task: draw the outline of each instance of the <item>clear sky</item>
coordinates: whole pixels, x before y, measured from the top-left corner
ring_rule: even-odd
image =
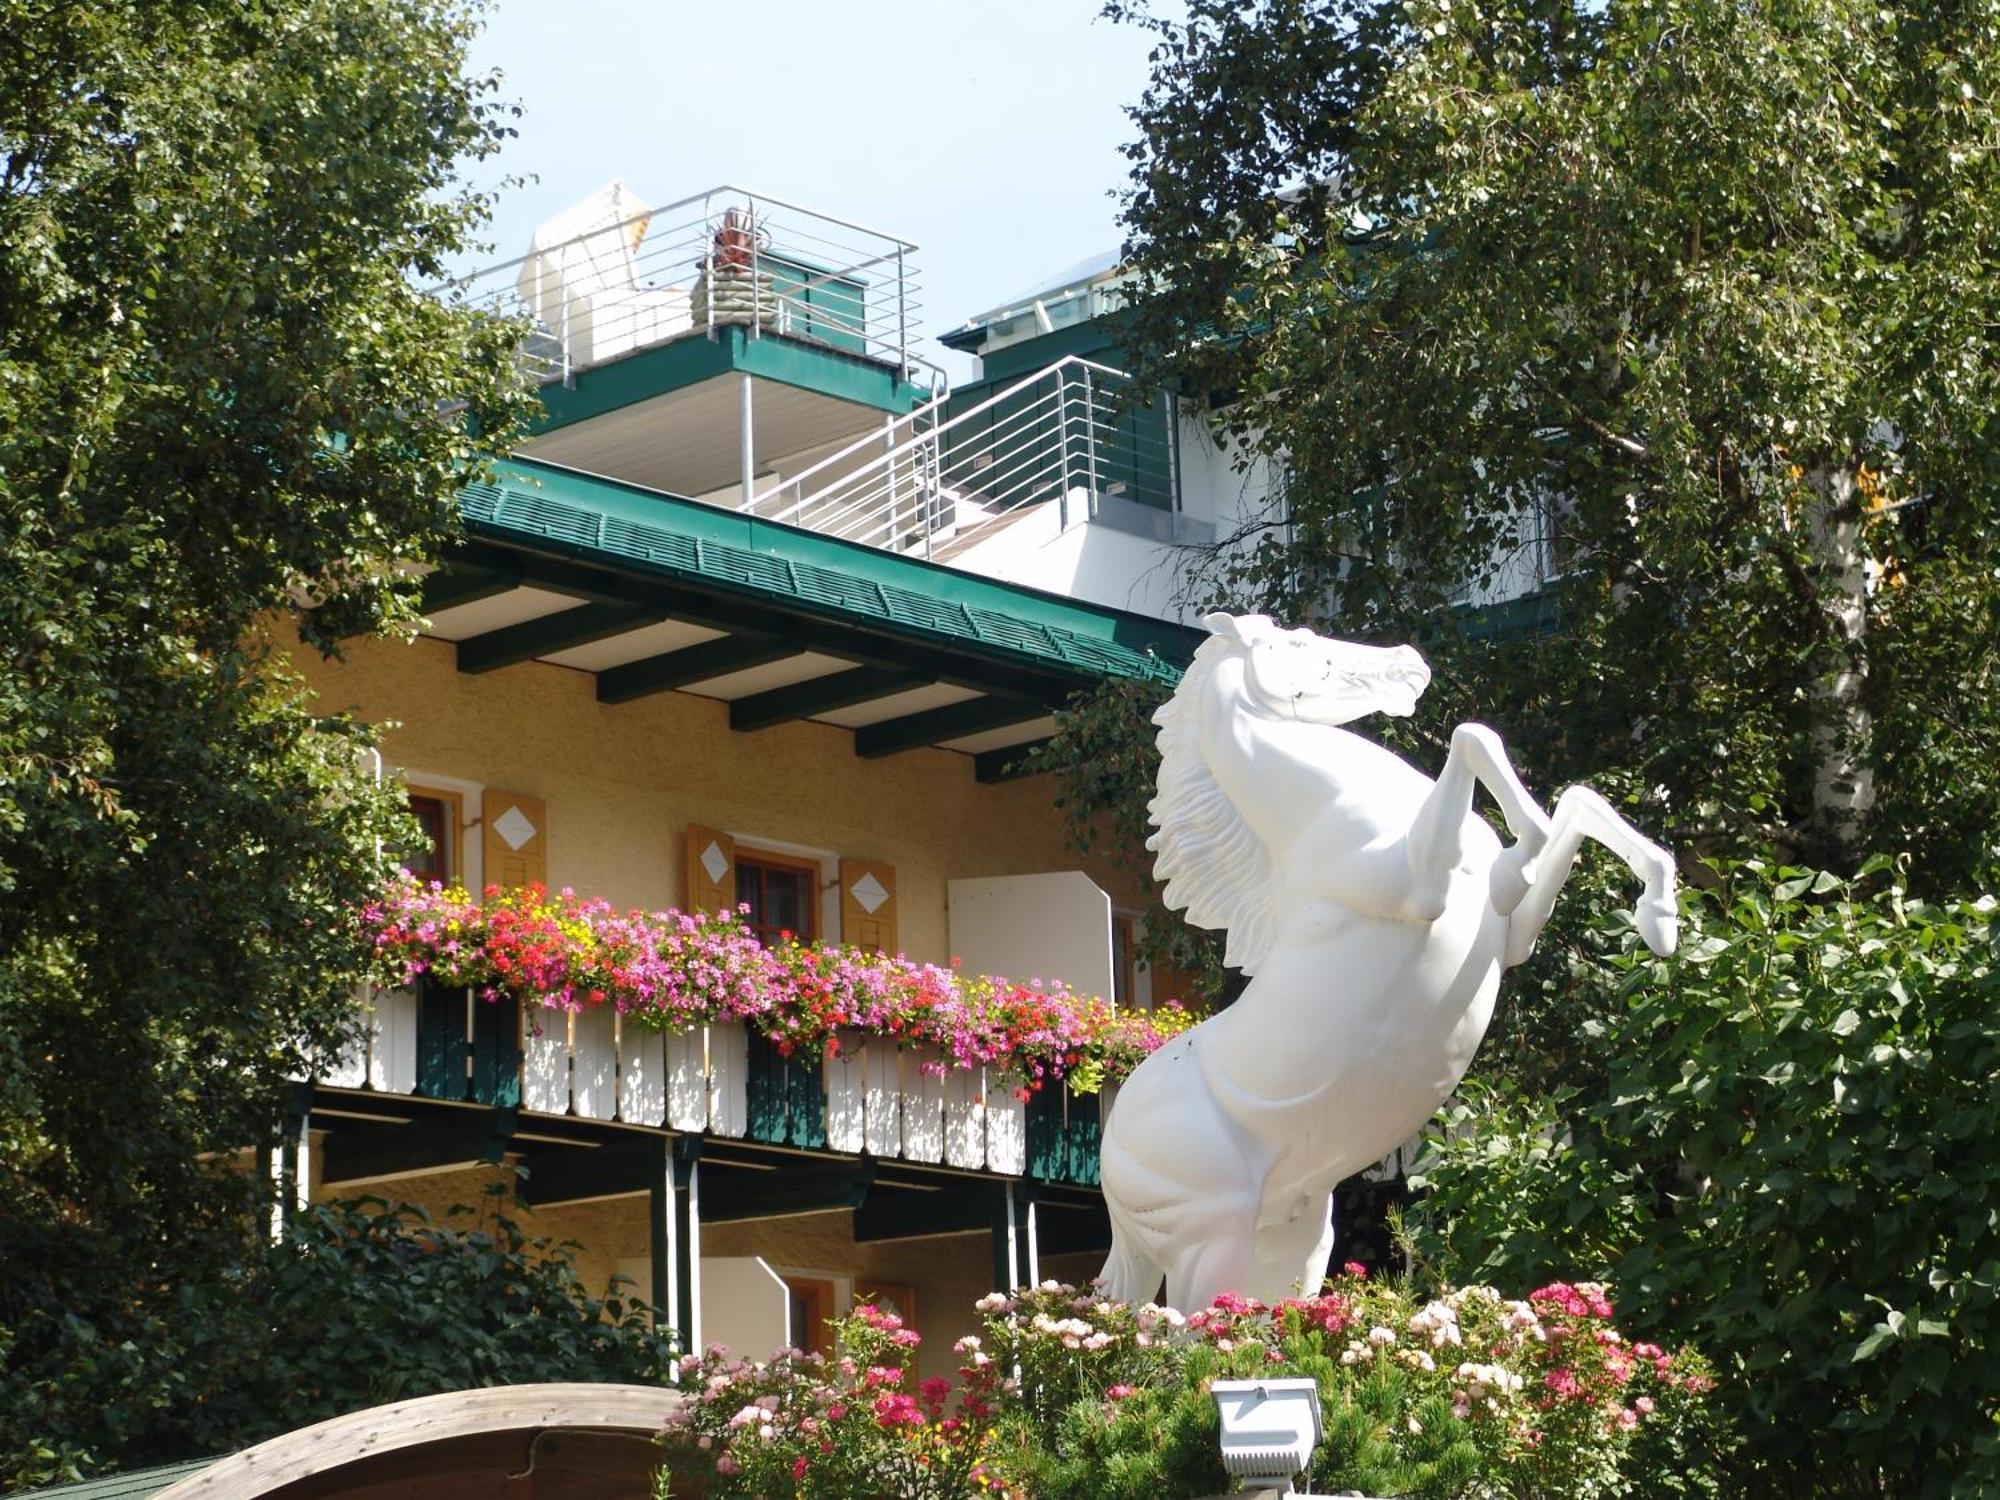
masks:
[[[617,176],[653,206],[729,181],[899,235],[920,245],[924,329],[933,336],[1119,242],[1115,193],[1126,181],[1120,147],[1132,133],[1122,111],[1144,87],[1148,37],[1098,18],[1093,0],[497,0],[472,62],[504,71],[503,95],[523,106],[520,133],[491,170],[535,179],[505,192],[489,234],[498,260],[524,253],[535,224]],[[932,346],[926,351],[960,376],[968,363]]]

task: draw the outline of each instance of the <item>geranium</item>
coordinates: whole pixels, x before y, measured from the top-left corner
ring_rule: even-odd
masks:
[[[507,890],[489,887],[483,905],[458,888],[406,877],[361,913],[379,957],[380,982],[404,986],[424,979],[537,1008],[575,1011],[607,1005],[649,1028],[674,1032],[721,1022],[747,1023],[785,1054],[835,1052],[854,1034],[882,1037],[923,1054],[933,1070],[989,1068],[1012,1075],[1024,1096],[1058,1080],[1087,1093],[1124,1077],[1146,1055],[1197,1019],[1181,1007],[1126,1013],[1058,986],[1026,985],[851,948],[803,943],[788,937],[771,947],[759,941],[738,912],[618,911],[607,903],[533,885]]]

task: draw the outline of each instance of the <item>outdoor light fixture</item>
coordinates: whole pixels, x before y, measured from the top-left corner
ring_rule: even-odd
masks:
[[[1286,1483],[1307,1468],[1323,1433],[1317,1383],[1308,1377],[1283,1379],[1214,1381],[1210,1389],[1221,1423],[1221,1453],[1227,1473],[1247,1480]]]

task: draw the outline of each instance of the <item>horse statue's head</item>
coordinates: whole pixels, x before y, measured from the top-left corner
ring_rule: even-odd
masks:
[[[1421,654],[1408,645],[1385,648],[1327,638],[1304,628],[1284,629],[1266,616],[1214,613],[1202,621],[1216,639],[1203,649],[1213,651],[1218,641],[1227,651],[1241,651],[1246,657],[1245,678],[1248,706],[1272,717],[1338,726],[1374,712],[1407,717],[1428,685],[1431,673]]]
[[[1148,841],[1165,902],[1195,926],[1227,929],[1226,963],[1254,975],[1277,931],[1278,891],[1270,854],[1236,808],[1207,761],[1202,730],[1203,714],[1335,727],[1370,713],[1410,714],[1429,681],[1429,670],[1420,654],[1408,646],[1381,648],[1324,638],[1306,629],[1284,629],[1264,615],[1217,614],[1204,617],[1212,637],[1199,648],[1177,693],[1154,714],[1162,759],[1157,794],[1148,806],[1156,831]],[[1230,690],[1226,704],[1216,704],[1210,691],[1227,665]]]

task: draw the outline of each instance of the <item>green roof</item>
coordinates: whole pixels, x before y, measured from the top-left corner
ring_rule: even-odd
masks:
[[[105,1475],[74,1483],[28,1491],[15,1492],[19,1497],[34,1496],[60,1497],[64,1500],[142,1500],[210,1467],[217,1459],[205,1458],[165,1466]]]
[[[1206,634],[1196,629],[984,577],[616,480],[518,457],[497,466],[495,480],[465,487],[461,506],[472,538],[512,548],[554,555],[844,625],[857,627],[1083,681],[1115,676],[1173,683]]]

